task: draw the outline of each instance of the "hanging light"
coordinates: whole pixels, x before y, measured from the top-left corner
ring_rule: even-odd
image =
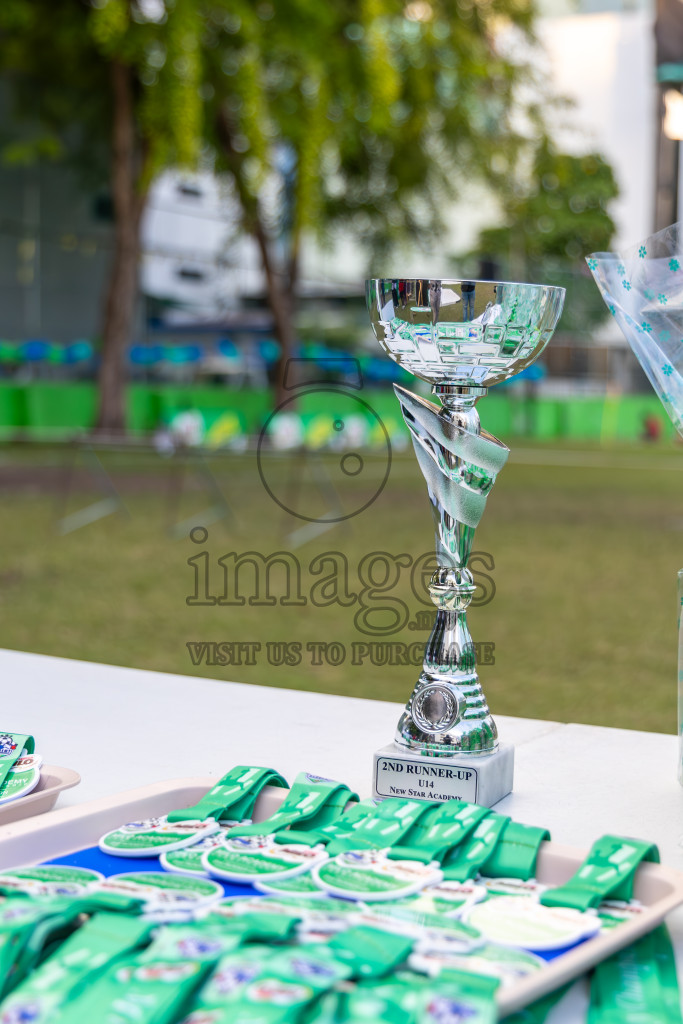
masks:
[[[664,94],[665,111],[663,125],[663,130],[667,137],[673,140],[683,140],[683,95],[678,89],[668,89]]]

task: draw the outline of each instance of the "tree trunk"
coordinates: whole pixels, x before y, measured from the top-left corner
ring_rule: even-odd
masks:
[[[288,367],[293,356],[295,336],[293,323],[298,269],[297,247],[293,246],[286,281],[280,280],[273,265],[267,238],[261,224],[257,222],[254,226],[254,233],[259,246],[266,283],[266,296],[273,318],[275,336],[280,346],[280,355],[276,369],[276,376],[274,396],[274,409],[279,408],[290,396],[290,389],[295,379]],[[285,386],[289,380],[289,388]]]
[[[295,293],[298,279],[299,255],[298,232],[293,233],[290,254],[286,274],[279,276],[274,265],[268,237],[259,212],[258,201],[245,187],[242,171],[244,159],[242,154],[235,150],[233,142],[233,131],[226,110],[220,110],[216,122],[217,133],[228,163],[231,167],[244,218],[244,222],[258,244],[266,283],[266,298],[273,317],[274,333],[280,347],[280,356],[276,370],[276,380],[274,398],[274,408],[278,408],[291,396],[285,385],[288,375],[288,365],[293,355],[295,338],[293,320],[295,308]]]
[[[123,433],[125,429],[125,351],[131,340],[138,291],[139,229],[145,198],[139,188],[140,153],[136,133],[133,103],[133,87],[130,67],[115,59],[111,64],[113,105],[112,160],[112,189],[115,225],[114,234],[114,252],[105,301],[101,359],[98,381],[99,387],[99,410],[95,429],[99,433]]]

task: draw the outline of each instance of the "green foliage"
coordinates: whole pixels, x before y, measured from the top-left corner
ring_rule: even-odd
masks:
[[[273,232],[314,229],[323,236],[341,222],[354,231],[356,239],[376,252],[407,236],[429,244],[442,229],[442,203],[457,198],[460,183],[476,174],[492,180],[512,166],[523,141],[512,127],[515,88],[531,75],[531,69],[508,55],[494,42],[505,25],[529,39],[534,9],[524,0],[501,0],[497,3],[439,0],[348,0],[324,4],[315,0],[205,0],[203,45],[206,61],[207,124],[220,164],[234,176],[248,229],[259,215]]]
[[[4,0],[0,7],[0,70],[9,82],[16,117],[0,138],[0,157],[15,162],[48,157],[69,159],[101,182],[110,177],[112,106],[110,63],[117,60],[129,69],[133,84],[134,114],[140,150],[139,184],[143,190],[155,174],[171,164],[193,164],[197,157],[201,135],[199,30],[197,0],[169,0],[146,6],[134,0],[29,0]]]
[[[58,137],[42,132],[36,136],[6,143],[2,150],[2,160],[9,165],[31,165],[36,159],[53,160],[61,158],[65,152],[61,141]]]
[[[30,127],[0,138],[0,156],[13,162],[65,155],[106,181],[111,153],[111,61],[123,62],[133,75],[135,115],[140,155],[139,185],[143,191],[157,172],[172,164],[192,164],[199,150],[203,104],[205,138],[215,155],[216,168],[232,175],[246,230],[278,243],[280,262],[295,264],[301,232],[314,230],[324,240],[341,224],[376,258],[407,238],[429,248],[444,231],[443,207],[457,199],[462,184],[481,178],[505,201],[506,224],[483,233],[477,250],[503,259],[522,276],[548,258],[578,260],[583,253],[607,245],[614,228],[606,206],[617,192],[611,170],[598,154],[577,158],[559,153],[547,140],[542,111],[518,99],[536,76],[530,58],[535,10],[530,0],[337,0],[126,0],[4,0],[0,7],[0,67],[11,80],[16,109]]]
[[[470,261],[475,257],[493,260],[500,268],[500,276],[518,280],[540,281],[565,286],[567,294],[561,325],[563,331],[580,334],[606,318],[606,309],[584,265],[584,257],[592,252],[608,250],[615,230],[615,225],[608,211],[609,204],[618,194],[618,188],[610,165],[597,153],[575,156],[559,152],[544,136],[538,146],[530,173],[519,174],[505,197],[506,220],[504,224],[481,231],[475,251],[469,255]]]
[[[126,44],[130,42],[127,38],[130,28],[130,10],[127,0],[108,0],[104,4],[96,5],[90,17],[89,27],[92,38],[99,52],[109,58],[120,57],[125,58],[127,62],[134,56],[134,48]]]
[[[322,3],[312,0],[104,0],[4,0],[0,8],[0,66],[11,79],[18,112],[33,123],[33,131],[0,140],[5,159],[67,155],[106,174],[112,106],[107,62],[122,61],[134,74],[136,122],[144,155],[143,185],[168,164],[190,164],[196,159],[201,131],[201,103],[205,102],[207,134],[220,167],[234,176],[248,229],[259,216],[272,236],[314,228],[323,237],[342,221],[375,254],[407,236],[430,245],[443,228],[442,205],[457,198],[461,183],[483,177],[502,195],[528,159],[529,143],[512,124],[520,124],[520,86],[534,78],[528,55],[535,12],[530,0],[361,0]],[[480,247],[502,252],[519,249],[525,261],[562,253],[576,259],[591,239],[608,236],[611,221],[604,207],[616,190],[609,167],[597,155],[579,159],[558,153],[545,141],[537,150],[531,180],[545,184],[507,195],[508,224],[483,234]],[[527,109],[527,123],[540,127],[539,110]]]
[[[4,0],[0,7],[0,69],[11,106],[11,116],[6,118],[0,130],[0,159],[7,162],[31,163],[39,159],[63,159],[78,165],[86,178],[91,177],[100,182],[108,178],[108,167],[102,145],[105,129],[111,121],[105,67],[98,58],[87,33],[87,9],[71,0],[31,0]]]
[[[578,157],[558,152],[545,138],[537,150],[532,171],[526,181],[517,184],[506,205],[507,215],[505,225],[482,231],[477,249],[488,255],[507,257],[511,263],[517,260],[539,263],[548,258],[575,262],[591,252],[606,250],[616,229],[607,206],[618,194],[618,188],[611,168],[599,154],[593,153]]]
[[[115,223],[114,248],[104,304],[102,356],[99,369],[100,403],[96,429],[109,432],[124,430],[124,348],[131,341],[136,297],[140,223],[150,183],[166,167],[195,163],[199,151],[201,111],[198,0],[29,0],[4,0],[0,6],[0,71],[9,84],[15,112],[8,131],[0,141],[0,159],[28,161],[50,155],[65,156],[90,177],[91,188],[110,184]]]

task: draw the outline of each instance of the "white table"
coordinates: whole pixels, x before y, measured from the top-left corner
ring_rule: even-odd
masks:
[[[73,661],[5,650],[0,652],[2,683],[1,728],[33,733],[46,762],[73,768],[82,775],[82,784],[61,796],[58,806],[78,803],[141,785],[189,775],[222,774],[235,763],[259,763],[279,769],[290,782],[301,769],[343,780],[363,797],[371,795],[372,752],[392,738],[401,707],[397,704],[203,679]],[[675,778],[677,741],[674,736],[553,722],[496,716],[501,738],[516,745],[515,791],[495,807],[520,821],[548,827],[555,841],[586,848],[602,833],[631,835],[658,842],[663,863],[683,871],[683,792]],[[585,1019],[585,989],[577,984],[553,1014],[551,1024],[577,1024]],[[683,979],[683,910],[668,918]]]

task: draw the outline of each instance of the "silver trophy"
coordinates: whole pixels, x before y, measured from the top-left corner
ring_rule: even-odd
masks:
[[[393,279],[371,279],[366,282],[366,294],[373,330],[382,347],[400,366],[431,384],[441,406],[394,385],[427,487],[435,525],[437,569],[428,588],[437,610],[436,621],[426,646],[422,672],[398,724],[394,742],[376,753],[373,782],[375,797],[397,796],[436,799],[459,798],[490,806],[512,790],[513,747],[500,743],[477,675],[475,651],[465,615],[476,588],[468,564],[475,531],[497,474],[509,456],[509,448],[482,428],[475,405],[491,385],[507,380],[534,362],[548,344],[561,314],[565,291],[560,287],[489,281]]]

